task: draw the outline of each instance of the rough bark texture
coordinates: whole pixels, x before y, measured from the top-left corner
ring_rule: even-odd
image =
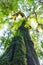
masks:
[[[21,33],[21,35],[13,38],[11,43],[9,47],[7,49],[5,53],[0,60],[0,65],[40,65],[38,59],[37,55],[34,48],[34,45],[30,37],[28,28],[25,28],[24,26],[24,22],[19,29]]]

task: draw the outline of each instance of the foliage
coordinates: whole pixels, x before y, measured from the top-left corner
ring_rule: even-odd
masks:
[[[17,0],[0,0],[0,30],[1,32],[2,30],[3,34],[4,35],[0,36],[0,41],[2,42],[1,45],[5,47],[4,50],[4,52],[9,45],[12,39],[12,37],[21,35],[20,30],[17,29],[21,26],[21,25],[24,20],[26,20],[27,21],[25,25],[25,27],[28,27],[30,32],[31,39],[33,40],[35,48],[37,52],[38,56],[42,58],[43,56],[43,1],[41,0],[42,1],[38,0],[21,0],[23,1]],[[14,14],[18,12],[20,9],[21,13],[22,11],[23,13],[25,16],[26,17],[21,17],[21,15],[15,16],[17,15],[11,16]],[[3,33],[2,28],[3,29],[6,28],[4,31]],[[16,21],[15,19],[16,17]],[[8,27],[6,27],[6,26],[7,26]],[[17,33],[18,33],[18,34],[17,35]]]

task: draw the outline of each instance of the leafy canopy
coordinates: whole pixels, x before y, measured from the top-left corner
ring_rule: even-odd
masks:
[[[29,27],[29,30],[30,30],[30,35],[35,44],[36,43],[35,47],[38,54],[40,56],[40,54],[43,55],[43,53],[42,53],[43,51],[42,50],[43,50],[43,1],[42,0],[0,0],[0,32],[2,34],[2,36],[0,36],[0,41],[1,41],[2,46],[3,46],[7,48],[13,36],[16,36],[20,34],[20,31],[18,31],[18,27],[20,27],[23,21],[23,20],[26,20],[26,18],[27,18],[27,21],[25,25],[25,27]],[[24,13],[25,17],[23,18],[19,14],[18,16],[12,16],[12,14],[18,12],[19,10]],[[16,18],[16,20],[13,19]],[[17,34],[17,32],[19,33]],[[37,45],[38,42],[38,45]],[[30,28],[30,27],[32,27]],[[39,46],[37,47],[37,46]],[[27,17],[28,17],[28,18]],[[2,31],[2,32],[1,32]],[[4,31],[4,32],[3,31]],[[3,33],[2,32],[3,32]],[[38,48],[38,49],[37,49]]]

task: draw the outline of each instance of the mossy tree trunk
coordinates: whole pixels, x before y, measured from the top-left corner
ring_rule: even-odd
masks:
[[[0,60],[0,65],[40,65],[38,59],[37,55],[34,48],[34,45],[30,37],[28,28],[25,28],[24,26],[24,22],[19,29],[21,33],[21,35],[13,38],[11,43],[10,44],[10,45],[7,49],[5,53]]]

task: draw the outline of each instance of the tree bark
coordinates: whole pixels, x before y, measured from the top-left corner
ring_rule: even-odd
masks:
[[[21,35],[13,38],[11,43],[10,44],[10,45],[5,52],[5,54],[1,57],[0,61],[0,65],[40,65],[38,59],[36,52],[34,48],[34,44],[31,39],[30,37],[28,28],[25,28],[24,26],[24,22],[19,29],[21,33]]]

